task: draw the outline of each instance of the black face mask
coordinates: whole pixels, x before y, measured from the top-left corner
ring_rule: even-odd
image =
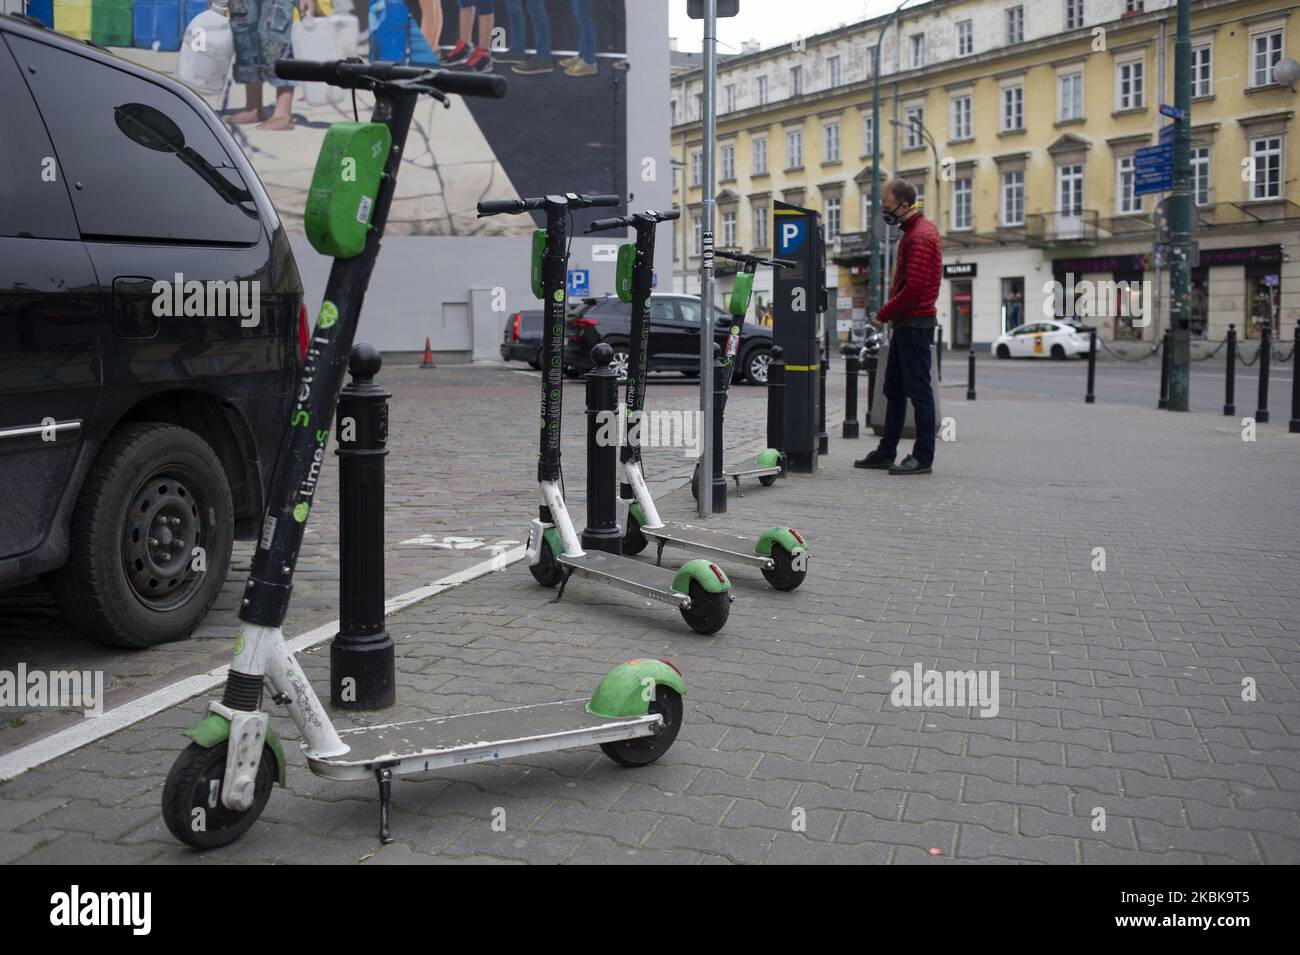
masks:
[[[892,226],[899,224],[898,206],[895,206],[894,210],[886,210],[882,205],[882,219],[885,224]]]

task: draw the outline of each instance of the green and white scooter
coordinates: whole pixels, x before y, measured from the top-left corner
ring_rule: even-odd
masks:
[[[622,205],[621,197],[567,193],[527,199],[480,202],[479,217],[537,210],[545,213],[546,228],[534,231],[532,267],[532,293],[543,300],[545,310],[542,353],[542,394],[538,472],[541,499],[538,516],[531,523],[526,551],[534,578],[545,587],[560,587],[556,600],[561,598],[572,574],[677,607],[687,624],[698,633],[711,635],[725,626],[733,596],[729,579],[717,565],[707,560],[692,560],[675,571],[631,559],[620,552],[584,548],[563,499],[560,456],[563,344],[570,216],[573,209]],[[619,537],[612,536],[613,547],[619,548]],[[588,487],[589,501],[594,490]]]
[[[281,78],[373,91],[376,100],[371,123],[336,123],[327,132],[314,174],[305,213],[306,232],[316,250],[335,257],[291,413],[290,437],[275,470],[263,527],[241,606],[233,656],[222,699],[208,704],[209,715],[184,732],[191,742],[172,765],[163,789],[162,810],[167,827],[181,842],[200,850],[232,843],[251,827],[266,806],[274,783],[286,784],[285,750],[261,704],[265,689],[298,728],[309,767],[316,775],[339,780],[377,779],[380,795],[380,841],[390,843],[389,812],[393,776],[598,744],[618,764],[650,764],[670,748],[682,723],[685,687],[679,671],[665,660],[639,659],[617,666],[602,680],[591,698],[352,728],[336,728],[281,634],[296,562],[315,491],[342,379],[392,200],[404,146],[419,95],[430,95],[447,104],[447,93],[499,97],[506,93],[504,77],[444,72],[383,62],[280,60],[275,67]],[[162,139],[148,148],[181,148]]]
[[[650,337],[650,315],[656,224],[678,218],[678,211],[665,212],[651,211],[595,221],[589,228],[590,232],[632,228],[636,241],[619,247],[615,287],[620,300],[632,304],[625,410],[628,440],[620,450],[620,496],[628,506],[623,543],[624,554],[638,554],[652,541],[657,545],[656,564],[661,564],[665,547],[677,548],[759,568],[767,581],[778,590],[792,591],[806,579],[808,552],[806,542],[798,532],[787,526],[768,527],[757,539],[685,523],[662,520],[644,478],[639,435],[644,414]],[[740,329],[733,324],[728,350],[728,360],[734,362]],[[748,305],[748,292],[744,293],[744,308]]]
[[[715,257],[737,262],[742,268],[736,274],[732,292],[728,301],[728,310],[733,318],[723,359],[724,371],[722,398],[724,404],[734,375],[734,368],[741,330],[751,300],[754,277],[757,266],[762,265],[774,268],[787,268],[796,266],[795,261],[720,250],[715,252]],[[757,478],[762,486],[768,487],[774,484],[777,478],[785,476],[785,458],[783,450],[778,448],[765,448],[752,461],[741,464],[724,463],[721,470],[724,479],[734,479],[737,496],[744,497],[740,483],[743,478]],[[700,466],[696,468],[691,481],[691,494],[698,500]],[[720,427],[715,439],[720,442],[722,436]]]

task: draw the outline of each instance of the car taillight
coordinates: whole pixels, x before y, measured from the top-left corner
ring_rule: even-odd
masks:
[[[299,320],[299,332],[300,360],[305,362],[308,350],[310,338],[310,331],[308,323],[308,313],[305,303],[300,305]]]
[[[512,336],[513,336],[513,341],[517,343],[520,341],[520,325],[522,314],[522,312],[517,312],[514,317]]]
[[[593,318],[582,317],[569,320],[570,324],[578,328],[588,328],[597,326],[600,320]]]

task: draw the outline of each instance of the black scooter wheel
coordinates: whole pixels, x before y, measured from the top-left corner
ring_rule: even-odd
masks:
[[[806,577],[806,560],[800,562],[800,569],[796,569],[794,558],[790,551],[778,545],[773,545],[771,556],[775,566],[771,568],[763,568],[762,573],[765,578],[775,589],[783,591],[791,591],[799,587]]]
[[[552,588],[558,586],[563,578],[563,570],[552,550],[548,541],[543,540],[540,561],[530,566],[530,572],[537,582],[543,586]]]
[[[179,754],[168,775],[163,789],[162,804],[163,817],[169,831],[182,843],[199,850],[213,849],[232,843],[245,833],[260,816],[269,800],[275,779],[276,758],[270,747],[264,746],[255,782],[253,803],[247,810],[230,810],[220,802],[219,794],[226,766],[228,743],[224,741],[209,748],[193,742]]]
[[[722,629],[728,619],[731,601],[731,593],[727,591],[717,593],[709,592],[694,579],[689,584],[690,608],[680,610],[682,617],[695,632],[704,635],[711,635]]]
[[[771,487],[776,481],[777,475],[761,475],[759,479],[760,484],[765,487]]]
[[[699,497],[698,474],[698,468],[692,475],[690,486],[692,496],[697,502]]]
[[[623,553],[630,556],[640,554],[648,545],[648,539],[642,531],[640,522],[629,512],[627,522],[627,527],[622,541]]]
[[[683,700],[675,690],[663,685],[656,685],[655,698],[649,705],[649,711],[660,715],[664,722],[659,733],[647,737],[600,744],[603,752],[620,765],[632,767],[647,765],[666,753],[677,737],[683,718]]]

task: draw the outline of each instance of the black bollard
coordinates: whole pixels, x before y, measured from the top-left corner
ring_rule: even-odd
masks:
[[[1297,374],[1297,368],[1300,368],[1300,360],[1296,359],[1297,352],[1295,348],[1300,347],[1300,320],[1298,320],[1293,340],[1292,358],[1293,362],[1292,371],[1292,382],[1293,380],[1291,418],[1289,424],[1289,433],[1300,433],[1300,374]]]
[[[966,395],[968,401],[976,401],[976,355],[973,343],[969,350],[968,359],[968,385]]]
[[[784,405],[786,384],[785,377],[785,365],[782,346],[777,345],[772,347],[768,367],[767,394],[767,446],[781,453],[781,458],[784,476]]]
[[[826,347],[823,341],[821,348],[822,352],[819,367],[819,398],[818,421],[818,455],[826,455],[829,450],[829,439],[827,428],[826,396],[830,362]]]
[[[859,364],[858,351],[854,347],[846,357],[846,383],[845,414],[842,429],[842,438],[849,439],[855,439],[859,437],[859,424],[857,420]]]
[[[1172,362],[1171,331],[1166,328],[1161,345],[1161,371],[1158,409],[1167,409],[1169,401],[1169,381]]]
[[[721,360],[721,346],[715,342],[714,349],[713,381],[714,391],[713,399],[712,486],[712,513],[725,513],[728,508],[728,489],[723,470],[724,451],[723,442],[724,421],[727,392],[726,369]]]
[[[1255,419],[1256,423],[1269,423],[1268,398],[1269,376],[1272,345],[1272,333],[1271,320],[1264,324],[1261,335],[1260,350],[1258,354],[1259,367],[1258,388],[1258,403]]]
[[[936,369],[938,382],[942,384],[942,359],[944,347],[944,338],[942,325],[935,328],[937,332],[936,355]]]
[[[330,647],[331,705],[344,709],[375,710],[391,707],[396,701],[394,643],[385,626],[384,595],[384,516],[386,443],[388,434],[388,392],[373,381],[382,364],[382,355],[372,346],[361,342],[352,349],[349,362],[351,381],[341,390],[336,419],[340,480],[340,629]]]
[[[1225,381],[1225,401],[1223,411],[1224,416],[1232,416],[1236,415],[1235,400],[1235,374],[1237,358],[1237,336],[1234,323],[1230,323],[1227,338],[1227,361]]]
[[[582,548],[622,555],[622,537],[617,520],[617,452],[619,443],[617,405],[617,374],[610,366],[614,352],[607,343],[601,342],[592,349],[593,367],[586,375],[587,447],[587,523],[579,538]]]
[[[1087,384],[1085,403],[1095,403],[1095,377],[1097,346],[1097,334],[1095,328],[1090,328],[1090,345],[1088,357]]]
[[[876,376],[878,369],[878,354],[873,355],[868,355],[866,361],[867,385],[867,400],[866,419],[869,425],[874,400]]]

